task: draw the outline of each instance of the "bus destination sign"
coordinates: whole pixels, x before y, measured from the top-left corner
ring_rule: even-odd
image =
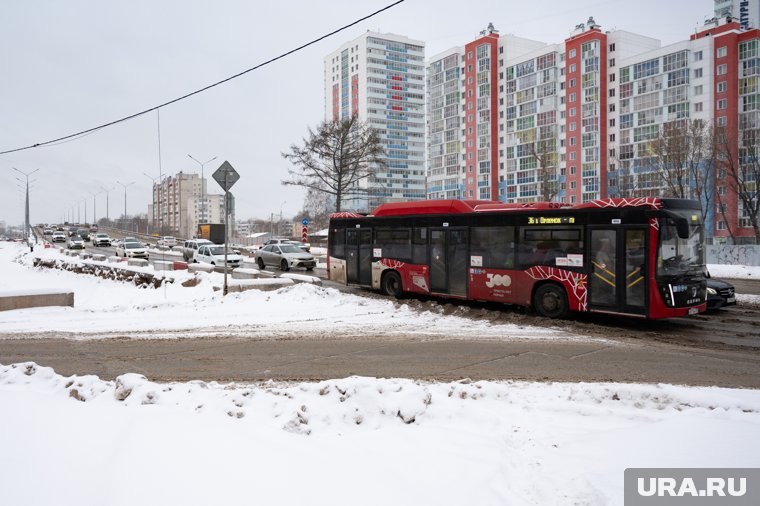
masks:
[[[575,217],[528,217],[528,225],[552,225],[571,224],[575,224]]]

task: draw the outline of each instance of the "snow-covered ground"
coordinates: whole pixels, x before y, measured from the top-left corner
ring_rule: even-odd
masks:
[[[623,471],[630,467],[760,467],[760,391],[664,385],[502,382],[425,383],[406,379],[350,377],[314,383],[277,384],[155,383],[139,375],[125,374],[110,382],[91,376],[64,377],[35,363],[3,364],[0,342],[0,504],[96,506],[105,505],[227,504],[328,505],[622,505]],[[425,336],[458,337],[584,339],[558,330],[463,320],[456,316],[420,312],[384,299],[364,298],[310,285],[298,285],[273,292],[250,291],[223,297],[212,289],[216,274],[203,275],[200,285],[188,289],[179,285],[186,273],[175,273],[179,280],[160,289],[139,289],[132,285],[64,271],[33,268],[24,247],[0,242],[0,291],[51,287],[75,290],[75,308],[41,308],[0,312],[0,338],[64,330],[73,338],[96,335],[170,336],[177,329],[210,327],[286,332],[296,324],[312,333],[391,328],[404,333],[424,327]]]

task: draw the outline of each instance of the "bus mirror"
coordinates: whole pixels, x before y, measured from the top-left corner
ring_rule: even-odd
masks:
[[[675,221],[676,228],[679,238],[684,239],[688,239],[690,235],[689,226],[688,221],[684,218],[676,218]]]

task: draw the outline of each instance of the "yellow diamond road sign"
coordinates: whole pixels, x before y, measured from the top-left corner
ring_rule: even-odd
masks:
[[[226,191],[229,191],[232,186],[240,179],[240,175],[227,160],[212,174],[213,179]]]

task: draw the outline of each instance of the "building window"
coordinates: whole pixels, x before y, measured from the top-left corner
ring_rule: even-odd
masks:
[[[574,92],[569,94],[569,102],[571,102],[571,103],[576,101],[576,92],[575,94]]]
[[[727,46],[723,46],[717,49],[717,58],[722,58],[727,56]]]
[[[615,112],[616,108],[614,103],[609,105],[609,112]]]
[[[725,110],[727,107],[727,99],[721,99],[717,101],[717,109],[720,110]]]
[[[701,61],[703,58],[703,53],[700,49],[700,51],[696,51],[694,54],[694,61]]]
[[[614,127],[616,122],[615,119],[616,118],[612,118],[611,120],[610,118],[609,125],[610,127]]]
[[[614,97],[615,95],[615,89],[613,88],[609,90],[609,95],[610,97]]]
[[[572,77],[569,81],[568,86],[570,88],[574,88],[576,84],[576,80],[573,78]]]
[[[615,67],[615,59],[613,58],[612,57],[609,61],[609,67]]]
[[[702,112],[703,110],[703,103],[701,102],[699,102],[694,104],[694,108],[695,112]]]
[[[473,54],[471,51],[467,53],[467,59],[470,60],[473,58]]]
[[[569,68],[569,72],[572,73],[576,72],[576,64],[572,63],[574,64],[570,64]]]
[[[699,85],[694,87],[694,95],[700,95],[703,93],[703,89],[702,85]]]
[[[703,76],[703,69],[701,68],[696,68],[698,69],[694,69],[694,77],[695,79],[702,78]]]
[[[610,82],[614,82],[615,80],[615,75],[614,73],[609,75],[609,80]]]
[[[571,59],[575,58],[576,54],[576,49],[571,49],[569,52],[568,58]]]
[[[719,220],[717,224],[717,229],[720,230],[727,230],[726,222],[722,220]]]
[[[615,134],[610,134],[609,136],[609,140],[610,142],[614,142],[616,141],[616,137]]]
[[[726,126],[727,124],[727,117],[725,116],[721,116],[717,118],[717,122],[718,126]]]
[[[717,84],[717,91],[718,93],[722,93],[727,91],[727,81],[722,81]]]
[[[610,52],[614,52],[615,50],[615,43],[611,43],[609,46],[609,50]]]
[[[717,75],[723,75],[727,74],[727,64],[722,64],[717,66]]]
[[[571,118],[576,116],[576,108],[570,108],[569,114]]]

